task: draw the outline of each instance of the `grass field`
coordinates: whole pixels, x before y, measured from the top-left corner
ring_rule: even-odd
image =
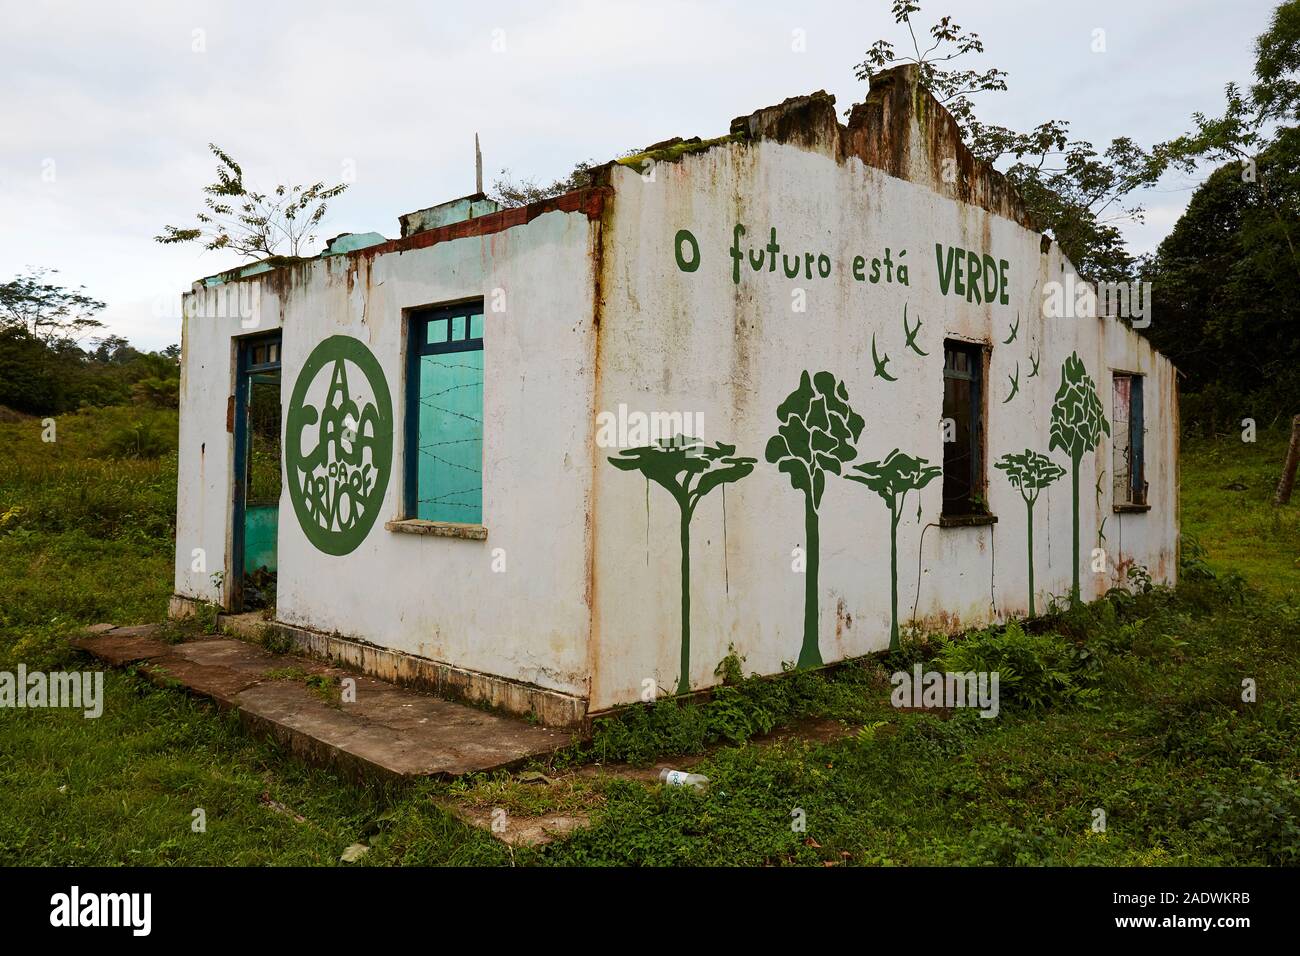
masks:
[[[0,710],[0,864],[336,864],[345,847],[360,841],[372,848],[359,865],[410,864],[1294,864],[1300,856],[1300,717],[1293,703],[1300,693],[1300,503],[1276,510],[1268,503],[1286,437],[1262,432],[1257,443],[1196,441],[1183,449],[1184,526],[1208,551],[1175,594],[1158,589],[950,643],[913,638],[895,658],[770,681],[743,680],[740,661],[729,661],[729,683],[705,705],[662,703],[600,726],[592,744],[560,754],[539,784],[503,776],[384,789],[348,785],[246,736],[212,708],[123,672],[108,672],[105,713],[95,721],[66,710]],[[0,669],[89,665],[68,646],[68,637],[89,623],[161,621],[170,589],[175,413],[106,408],[59,418],[57,442],[43,443],[38,420],[0,424]],[[962,710],[948,720],[889,707],[887,671],[936,657],[1016,668],[1021,680],[1003,688],[1003,712],[995,721]],[[516,814],[585,809],[594,826],[545,848],[511,850],[438,806],[444,798]],[[708,793],[568,772],[592,760],[653,760],[703,751]],[[845,732],[835,740],[758,744],[749,738],[807,716],[841,721]],[[1243,679],[1255,682],[1257,701],[1242,702]],[[191,828],[199,808],[207,820],[205,833]],[[134,450],[161,457],[123,458]]]
[[[1274,431],[1261,433],[1254,444],[1244,443],[1235,437],[1213,441],[1198,439],[1183,443],[1182,519],[1184,532],[1195,535],[1210,548],[1209,564],[1219,572],[1238,572],[1258,588],[1279,598],[1300,595],[1300,490],[1287,508],[1271,507],[1289,435]]]

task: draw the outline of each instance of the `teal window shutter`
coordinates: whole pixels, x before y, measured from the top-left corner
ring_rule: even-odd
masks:
[[[435,521],[482,525],[482,492],[484,357],[482,300],[453,306],[421,310],[410,316],[407,396],[406,517]]]

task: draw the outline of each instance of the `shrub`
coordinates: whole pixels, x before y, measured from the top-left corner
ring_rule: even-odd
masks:
[[[588,752],[593,759],[645,763],[665,754],[700,754],[711,744],[722,742],[738,744],[798,718],[833,712],[840,716],[859,713],[873,705],[863,690],[872,680],[866,669],[845,666],[830,674],[803,670],[790,671],[778,678],[741,675],[741,661],[733,652],[719,664],[716,674],[725,681],[702,700],[668,698],[635,707],[593,722],[593,737]]]
[[[1180,560],[1180,576],[1182,580],[1210,580],[1216,577],[1215,573],[1207,564],[1208,552],[1194,534],[1184,533],[1182,537],[1182,542]]]
[[[104,443],[103,452],[109,457],[120,459],[158,459],[170,450],[170,442],[148,422],[135,421],[112,432]]]
[[[177,408],[179,403],[179,378],[164,378],[148,377],[135,382],[132,388],[132,398],[136,403],[159,408]]]
[[[1204,834],[1218,851],[1234,860],[1272,865],[1293,865],[1300,861],[1300,784],[1262,765],[1253,776],[1234,789],[1211,787],[1199,808],[1202,815],[1193,828]]]
[[[1037,710],[1057,705],[1091,702],[1097,695],[1095,688],[1088,687],[1075,666],[1073,650],[1068,642],[1055,634],[1028,634],[1014,621],[1001,630],[989,629],[975,632],[963,638],[941,639],[936,664],[948,672],[998,672],[1001,705]]]
[[[882,660],[882,664],[888,672],[911,671],[915,664],[924,664],[933,659],[937,646],[938,635],[931,635],[914,628],[907,628],[900,634],[900,649],[888,652]]]

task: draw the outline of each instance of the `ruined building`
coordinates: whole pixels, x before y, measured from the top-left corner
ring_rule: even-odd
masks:
[[[676,141],[598,169],[591,187],[517,209],[475,195],[401,217],[401,236],[343,235],[314,259],[270,260],[196,283],[188,297],[183,342],[175,614],[206,600],[234,610],[274,598],[274,622],[302,646],[401,681],[565,724],[650,695],[713,686],[717,663],[734,649],[750,673],[821,664],[882,650],[907,626],[948,630],[1042,611],[1053,598],[1091,599],[1145,569],[1154,580],[1173,583],[1178,537],[1178,414],[1174,367],[1116,319],[1045,315],[1046,295],[1075,269],[1035,226],[1003,176],[971,158],[952,119],[904,67],[879,76],[842,126],[831,96],[814,93],[739,118],[717,140]]]

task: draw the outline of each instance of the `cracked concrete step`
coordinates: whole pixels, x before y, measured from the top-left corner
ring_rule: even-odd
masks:
[[[337,768],[356,776],[411,777],[450,777],[517,766],[532,757],[548,754],[572,742],[569,732],[531,725],[524,720],[441,699],[302,657],[275,654],[244,641],[218,637],[168,644],[153,637],[155,627],[96,628],[73,643],[112,666],[136,665],[157,684],[177,685],[235,711],[247,726],[269,736],[307,761]],[[305,680],[317,676],[329,677],[338,700],[327,700]],[[336,685],[343,677],[356,680],[356,702],[344,703]]]

